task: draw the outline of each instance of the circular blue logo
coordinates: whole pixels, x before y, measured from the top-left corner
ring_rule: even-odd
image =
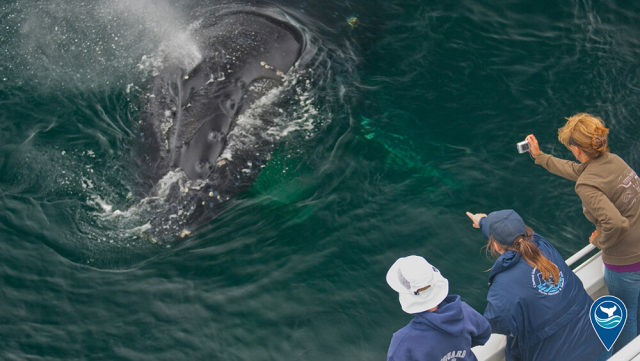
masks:
[[[552,276],[548,281],[544,280],[540,271],[536,267],[532,271],[531,275],[533,287],[537,289],[541,293],[545,295],[554,295],[558,293],[563,289],[564,283],[564,278],[562,272],[559,273],[559,279],[557,283],[558,284],[554,284],[555,281]]]
[[[619,325],[622,321],[622,311],[620,307],[615,303],[611,301],[605,301],[596,308],[594,318],[598,325],[606,329],[610,329],[614,328]]]

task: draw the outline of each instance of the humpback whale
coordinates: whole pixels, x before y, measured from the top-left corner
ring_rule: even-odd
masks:
[[[196,38],[202,53],[201,61],[189,70],[177,65],[165,67],[150,85],[150,94],[143,121],[142,141],[144,150],[141,165],[156,185],[148,193],[158,193],[158,184],[170,172],[183,172],[190,187],[183,187],[176,182],[166,196],[164,203],[174,204],[160,214],[148,211],[154,233],[188,234],[198,221],[211,219],[203,214],[214,215],[220,204],[248,188],[268,158],[262,151],[247,151],[243,154],[234,154],[233,161],[220,160],[235,120],[254,102],[270,90],[281,85],[284,77],[297,63],[303,51],[304,37],[300,29],[286,21],[266,14],[243,11],[238,11],[211,17],[202,21],[196,33]]]

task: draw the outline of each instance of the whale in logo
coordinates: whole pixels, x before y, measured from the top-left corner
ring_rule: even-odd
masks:
[[[599,311],[601,311],[608,316],[604,318],[599,317],[600,312],[596,312],[595,315],[596,322],[602,327],[606,329],[611,329],[617,326],[622,320],[622,311],[618,308],[616,304],[613,304],[613,306],[609,308],[606,308],[602,305],[599,306]],[[604,303],[610,306],[613,302],[608,301]]]
[[[609,351],[619,336],[625,324],[627,316],[627,311],[623,302],[619,299],[613,296],[603,296],[593,303],[590,310],[590,316],[593,327],[601,341],[607,350]]]

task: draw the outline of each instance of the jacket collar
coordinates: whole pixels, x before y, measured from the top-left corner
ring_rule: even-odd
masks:
[[[509,269],[515,266],[520,260],[522,256],[518,252],[512,251],[507,251],[500,256],[496,261],[491,269],[489,280],[489,287],[493,282],[493,280],[496,275]]]

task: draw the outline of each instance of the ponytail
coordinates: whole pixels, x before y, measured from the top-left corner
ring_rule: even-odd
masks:
[[[520,254],[531,267],[538,269],[541,273],[543,279],[547,282],[552,281],[554,285],[557,285],[560,278],[558,267],[542,254],[539,248],[531,241],[535,232],[527,226],[526,229],[527,235],[518,237],[511,246],[500,245],[498,246],[507,251],[514,251]],[[499,256],[493,247],[491,247],[492,242],[499,244],[491,235],[487,248],[489,249],[493,256],[497,258]]]
[[[593,150],[599,153],[604,153],[608,151],[608,144],[607,135],[609,131],[607,128],[602,127],[595,130],[592,139],[591,143]]]

